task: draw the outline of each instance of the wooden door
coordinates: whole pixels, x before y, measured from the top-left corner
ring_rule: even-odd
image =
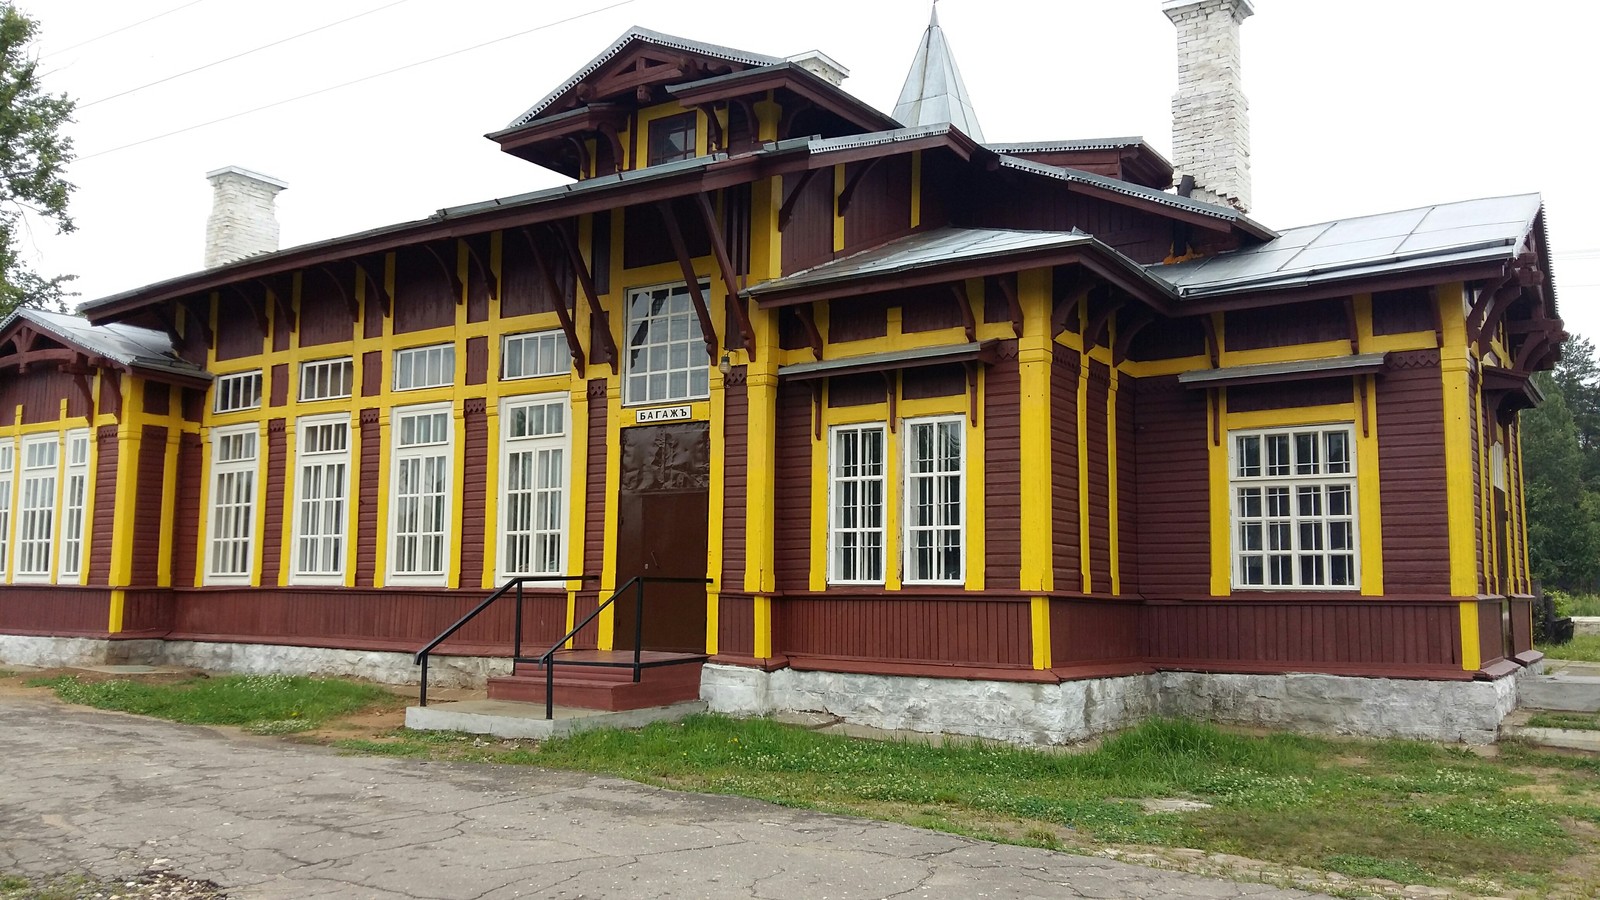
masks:
[[[623,430],[617,542],[616,582],[621,585],[634,576],[704,579],[707,567],[709,499],[709,431],[706,422],[687,422]],[[630,590],[615,602],[613,648],[627,650],[635,648],[635,629],[639,629],[642,649],[705,652],[707,585],[695,584],[645,584],[642,620],[638,618],[637,593]]]

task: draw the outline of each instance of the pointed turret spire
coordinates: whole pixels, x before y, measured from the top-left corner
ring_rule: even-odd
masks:
[[[954,125],[974,140],[981,143],[984,139],[976,114],[948,43],[938,21],[936,0],[930,22],[917,51],[893,114],[894,118],[909,127],[948,123]]]

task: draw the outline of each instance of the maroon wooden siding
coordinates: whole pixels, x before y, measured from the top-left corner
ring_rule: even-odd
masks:
[[[14,425],[16,406],[23,406],[23,424],[32,424],[58,421],[61,417],[61,400],[67,399],[67,417],[88,417],[91,412],[88,400],[75,383],[73,376],[52,367],[35,367],[22,375],[13,370],[0,380],[0,425]],[[108,381],[118,376],[106,370],[103,377]]]
[[[203,514],[200,505],[204,464],[204,449],[199,434],[184,433],[179,439],[175,511],[173,527],[172,577],[171,582],[174,586],[189,586],[195,583],[199,539]]]
[[[255,293],[249,303],[237,296],[222,295],[218,302],[215,327],[216,357],[219,361],[262,354],[266,334],[258,315],[265,302],[259,287],[253,286]]]
[[[1136,538],[1139,588],[1147,598],[1160,598],[1204,596],[1210,593],[1209,427],[1206,393],[1181,388],[1175,375],[1140,379],[1134,412],[1136,481],[1128,485],[1137,492],[1139,520]]]
[[[152,586],[157,583],[160,558],[159,547],[162,528],[162,506],[167,487],[164,483],[167,427],[143,426],[137,464],[134,508],[132,512],[132,563],[130,576],[131,584],[138,586]]]
[[[261,501],[264,505],[264,517],[263,532],[260,536],[262,556],[261,586],[271,586],[278,584],[280,565],[284,553],[283,532],[287,468],[293,463],[286,457],[286,425],[284,419],[272,419],[267,423],[266,456],[266,476]]]
[[[1077,416],[1080,358],[1077,352],[1055,344],[1051,369],[1051,488],[1053,507],[1053,561],[1055,586],[1058,591],[1082,591],[1079,534],[1080,524]]]
[[[375,409],[364,409],[359,412],[360,452],[356,501],[358,513],[356,541],[356,585],[370,587],[375,583],[377,548],[380,539],[378,529],[378,511],[379,477],[382,464],[379,418],[379,411]]]
[[[286,315],[282,308],[287,307],[292,309],[293,297],[292,284],[272,278],[272,285],[269,289],[270,293],[267,302],[271,323],[270,327],[271,349],[276,352],[281,352],[289,349],[293,326],[298,323],[291,322],[292,313]]]
[[[1505,614],[1509,612],[1508,601],[1489,600],[1478,602],[1480,667],[1505,658]]]
[[[841,658],[877,662],[988,667],[1031,667],[1031,630],[1030,607],[1025,596],[931,597],[904,591],[897,595],[858,597],[824,595],[790,596],[775,604],[777,653],[790,656]]]
[[[453,590],[345,588],[287,588],[219,589],[174,590],[171,639],[247,642],[359,650],[414,652],[487,597],[488,590]],[[508,655],[511,649],[515,610],[514,600],[506,599],[493,605],[441,646],[441,653]],[[564,592],[529,592],[524,595],[524,644],[536,646],[547,645],[565,632],[566,600]]]
[[[782,268],[784,273],[792,273],[831,258],[833,254],[834,177],[831,170],[820,170],[806,182],[803,175],[798,173],[784,176],[783,183],[784,196],[789,199],[804,181],[804,190],[793,200],[792,215],[782,233]]]
[[[1228,350],[1235,351],[1268,348],[1326,341],[1351,339],[1352,318],[1347,314],[1343,298],[1299,303],[1287,310],[1280,306],[1226,312],[1224,342]]]
[[[1140,590],[1139,546],[1138,533],[1140,527],[1138,496],[1139,475],[1137,461],[1135,417],[1138,382],[1133,378],[1119,376],[1116,409],[1118,512],[1118,572],[1121,594],[1138,594]]]
[[[1109,486],[1110,470],[1108,454],[1109,433],[1108,408],[1109,370],[1104,364],[1091,360],[1089,370],[1086,418],[1088,450],[1089,535],[1091,588],[1094,593],[1109,593],[1112,587],[1110,568],[1110,501]]]
[[[1446,595],[1450,593],[1449,531],[1445,470],[1442,381],[1437,350],[1390,355],[1390,368],[1377,382],[1377,418],[1384,573],[1387,590],[1402,585],[1406,593]]]
[[[1473,486],[1473,515],[1477,593],[1487,593],[1491,590],[1485,570],[1487,537],[1491,530],[1486,530],[1484,496],[1485,482],[1486,477],[1484,455],[1487,451],[1484,433],[1484,416],[1481,389],[1481,379],[1476,371],[1468,373],[1468,388]]]
[[[142,408],[145,413],[153,416],[164,417],[169,414],[171,402],[171,387],[165,383],[150,381],[144,381],[143,386]]]
[[[1141,655],[1140,622],[1141,608],[1140,604],[1099,599],[1071,599],[1055,598],[1050,601],[1051,660],[1053,668],[1096,663],[1137,661]]]
[[[469,253],[467,262],[468,280],[466,291],[466,322],[473,323],[488,321],[489,314],[490,290],[487,267],[490,261],[490,236],[485,233],[464,238],[460,241]]]
[[[114,526],[116,506],[116,488],[119,465],[118,454],[117,425],[104,425],[96,431],[97,455],[96,474],[94,488],[94,509],[89,548],[88,575],[90,583],[102,585],[109,584],[114,537]]]
[[[569,265],[556,261],[560,256],[559,249],[547,240],[541,247],[545,259],[551,263],[556,283],[562,291],[559,297],[552,294],[529,245],[527,233],[520,230],[503,233],[502,255],[501,317],[511,317],[553,311],[558,303],[571,306],[567,299],[574,296],[574,273]]]
[[[358,265],[364,272],[362,278],[366,280],[362,324],[363,336],[369,338],[382,337],[385,321],[391,313],[386,307],[381,288],[385,281],[386,258],[381,255],[358,261]]]
[[[122,630],[116,637],[123,639],[150,638],[164,638],[170,633],[173,613],[172,591],[165,588],[125,591],[122,622]]]
[[[1437,307],[1432,288],[1423,287],[1396,291],[1375,293],[1372,297],[1372,314],[1374,335],[1384,335],[1429,331],[1435,330],[1438,321]]]
[[[952,194],[938,202],[947,202],[956,209],[953,216],[962,225],[1038,230],[1067,231],[1077,227],[1143,264],[1160,262],[1173,251],[1172,221],[1157,215],[1072,192],[1066,184],[1041,184],[1036,178],[1025,181],[989,180],[980,185],[953,173],[946,182],[931,180],[927,164],[933,156],[924,154],[924,225],[937,221],[929,218],[928,195]]]
[[[362,396],[379,396],[383,389],[383,353],[379,351],[367,351],[362,354],[361,362],[362,370]]]
[[[719,597],[717,622],[718,640],[718,656],[750,658],[754,652],[754,598],[749,594],[723,592]]]
[[[775,464],[775,581],[778,591],[803,591],[808,589],[811,563],[811,495],[813,439],[812,424],[812,400],[808,389],[785,384],[779,387],[777,402]]]
[[[36,585],[7,585],[0,588],[0,633],[19,635],[54,636],[105,636],[108,630],[110,590],[106,588]]]
[[[829,304],[828,313],[827,334],[829,343],[837,343],[880,338],[887,334],[887,312],[890,304],[883,295],[870,295],[866,296],[841,298]]]
[[[604,380],[596,380],[589,383],[588,443],[586,469],[585,523],[584,546],[584,574],[600,575],[603,567],[603,551],[606,538],[605,527],[606,475],[609,446],[607,440],[607,403]]]
[[[442,264],[429,250],[420,248],[396,252],[396,268],[393,329],[396,334],[451,326],[455,321],[455,308],[458,300],[453,283],[447,276],[445,266],[453,271],[456,263],[456,250],[454,242],[433,247],[443,260]]]
[[[465,376],[467,385],[481,385],[486,383],[488,372],[488,346],[486,337],[479,336],[468,338],[465,344]]]
[[[1523,600],[1511,599],[1512,647],[1515,652],[1520,654],[1534,649],[1532,626],[1532,614],[1533,602],[1529,600]]]
[[[287,405],[289,380],[287,364],[276,364],[271,367],[269,372],[268,405],[273,408],[280,408]]]
[[[486,486],[488,481],[489,435],[484,400],[475,398],[466,401],[463,415],[464,441],[463,449],[464,463],[463,493],[461,507],[461,525],[457,532],[461,537],[460,574],[459,584],[466,589],[481,583],[487,542],[498,534],[497,524],[486,522]]]
[[[346,263],[303,271],[301,275],[298,330],[300,346],[305,347],[352,340],[355,322],[348,298],[354,296],[355,280],[352,268]]]
[[[985,371],[983,413],[985,426],[984,449],[985,483],[983,516],[986,552],[984,585],[990,590],[1017,590],[1020,584],[1021,550],[1020,383],[1016,342],[1008,341],[998,345],[998,362]]]
[[[724,396],[724,425],[722,462],[724,475],[722,571],[721,590],[742,590],[746,558],[746,520],[749,416],[746,378],[747,368],[742,366],[735,369],[725,381]]]
[[[846,183],[860,176],[845,215],[845,237],[847,248],[874,245],[910,230],[911,165],[910,157],[903,154],[883,159],[851,164],[846,168]],[[860,175],[863,168],[868,170],[865,175]]]
[[[1338,672],[1359,669],[1361,674],[1392,674],[1409,667],[1435,667],[1460,673],[1459,611],[1454,603],[1395,603],[1363,598],[1341,601],[1292,598],[1279,601],[1260,600],[1224,601],[1188,604],[1156,604],[1145,607],[1141,624],[1146,658],[1154,664],[1182,668],[1213,668],[1230,671],[1289,669]]]
[[[1232,413],[1350,403],[1354,395],[1351,378],[1330,378],[1326,379],[1279,384],[1235,386],[1227,389],[1228,411]]]

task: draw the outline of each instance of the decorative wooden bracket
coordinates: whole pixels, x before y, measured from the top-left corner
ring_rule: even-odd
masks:
[[[92,388],[88,380],[88,367],[85,360],[83,365],[74,365],[70,371],[74,385],[78,390],[83,398],[88,409],[92,411],[95,405]]]
[[[297,329],[297,318],[293,309],[292,298],[292,279],[287,282],[273,277],[255,281],[263,288],[265,295],[270,295],[273,308],[277,311],[279,321],[287,326],[289,332],[294,333]]]
[[[897,372],[893,370],[883,370],[879,372],[884,383],[888,408],[888,426],[890,433],[897,433],[897,416],[898,402]]]
[[[700,283],[699,277],[695,271],[680,225],[669,201],[659,201],[656,207],[663,221],[686,284],[689,295],[702,329],[703,339],[710,359],[715,360],[718,354],[718,339]]]
[[[393,297],[381,282],[372,273],[366,266],[357,262],[358,279],[364,279],[370,291],[379,299],[383,316],[389,319],[392,315],[394,303]]]
[[[192,296],[177,301],[184,310],[186,324],[191,322],[198,327],[208,349],[214,345],[214,334],[210,325],[210,307],[209,296],[198,297]]]
[[[255,321],[264,336],[269,332],[269,324],[267,320],[265,301],[265,296],[260,304],[254,301],[242,285],[236,283],[226,286],[241,298],[254,317]]]
[[[1362,425],[1362,438],[1370,437],[1370,414],[1368,400],[1368,383],[1371,375],[1356,375],[1355,380],[1358,388]]]
[[[1001,275],[993,278],[1006,302],[1015,338],[1021,339],[1024,331],[1024,314],[1018,295],[1017,275]]]
[[[813,405],[813,438],[819,441],[822,437],[823,413],[823,380],[811,380],[811,389]]]
[[[317,266],[316,271],[321,272],[333,285],[344,302],[353,322],[359,320],[359,308],[354,293],[330,266]]]
[[[1051,336],[1053,340],[1069,330],[1077,323],[1080,306],[1085,303],[1090,289],[1080,269],[1074,267],[1062,278],[1061,291],[1067,299],[1056,304],[1052,313]]]
[[[574,150],[577,155],[580,177],[587,177],[591,169],[591,160],[588,148],[587,141],[575,135],[566,135],[565,140]]]
[[[566,299],[555,277],[549,261],[536,242],[533,236],[525,226],[517,229],[527,243],[536,265],[549,292],[554,301],[555,311],[577,369],[581,373],[586,369],[585,354],[575,328],[573,317],[566,304]]]
[[[952,294],[961,316],[966,337],[969,342],[976,341],[976,321],[964,280],[951,283]]]
[[[161,325],[165,334],[175,348],[181,346],[182,340],[177,328],[176,319],[173,309],[157,306],[150,311]]]
[[[978,377],[980,362],[976,360],[968,360],[964,363],[967,379],[967,389],[969,405],[969,419],[972,426],[977,427],[979,420],[979,400]]]
[[[565,225],[561,223],[553,223],[548,227],[566,254],[573,268],[576,279],[593,315],[601,324],[600,335],[602,347],[606,352],[606,359],[615,374],[620,374],[620,356],[610,328],[609,317],[601,303],[591,274],[578,249],[576,241]]]
[[[789,223],[799,198],[820,169],[810,169],[802,173],[798,182],[795,187],[784,200],[779,210],[778,217],[778,227],[780,232],[784,231]]]
[[[1118,328],[1116,339],[1113,348],[1113,365],[1119,364],[1126,360],[1131,349],[1132,342],[1139,333],[1155,321],[1157,317],[1150,309],[1141,307],[1127,324]]]
[[[1354,297],[1344,297],[1342,306],[1346,317],[1351,354],[1358,354],[1360,350],[1360,337],[1358,319],[1355,308]]]
[[[438,264],[452,288],[455,305],[462,305],[465,301],[465,293],[466,287],[461,278],[454,259],[447,261],[442,253],[434,246],[430,244],[423,244],[423,248]]]
[[[475,270],[479,275],[487,291],[487,299],[493,299],[500,296],[500,285],[499,280],[483,257],[477,250],[472,241],[469,239],[464,241],[469,261],[469,271]]]
[[[862,163],[856,173],[849,178],[836,199],[836,216],[844,216],[859,185],[870,172],[886,157],[879,156]]]
[[[816,360],[820,361],[824,358],[823,354],[824,346],[822,337],[816,323],[812,304],[806,303],[792,307],[797,317],[805,330],[809,345],[814,352]]]
[[[1117,298],[1113,298],[1107,302],[1100,312],[1091,316],[1083,338],[1085,352],[1101,345],[1100,340],[1102,332],[1107,330],[1110,321],[1114,318],[1124,305],[1124,300]]]
[[[714,258],[724,283],[727,307],[732,310],[743,341],[744,347],[753,362],[756,358],[756,344],[753,330],[748,313],[740,296],[738,280],[726,248],[725,240],[708,196],[703,192],[695,195],[696,206],[709,236]]]
[[[1211,315],[1204,315],[1200,317],[1205,339],[1206,351],[1211,368],[1220,368],[1220,348],[1214,320]]]
[[[626,162],[625,158],[625,149],[618,129],[614,123],[605,122],[598,125],[600,134],[606,138],[610,146],[612,153],[613,166],[611,174],[615,174],[623,171]]]

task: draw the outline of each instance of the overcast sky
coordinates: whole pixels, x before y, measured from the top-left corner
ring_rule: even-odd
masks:
[[[562,179],[500,151],[481,135],[501,128],[633,25],[777,56],[820,48],[852,71],[844,87],[880,109],[891,110],[928,16],[929,0],[522,0],[16,0],[42,26],[39,54],[49,90],[77,97],[72,235],[36,230],[28,240],[44,274],[75,273],[85,301],[200,268],[210,190],[203,173],[230,164],[254,169],[290,183],[278,201],[284,247],[422,217],[444,207],[551,186]],[[1600,225],[1591,104],[1600,3],[1554,0],[1260,0],[1243,29],[1245,85],[1250,104],[1255,218],[1277,228],[1475,197],[1542,191],[1547,207],[1561,311],[1573,332],[1600,336]],[[942,0],[938,11],[989,141],[1142,135],[1165,154],[1170,146],[1170,97],[1175,87],[1174,32],[1154,0]],[[143,86],[238,54],[248,54],[153,86]]]

